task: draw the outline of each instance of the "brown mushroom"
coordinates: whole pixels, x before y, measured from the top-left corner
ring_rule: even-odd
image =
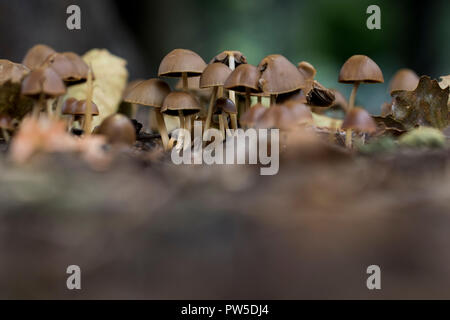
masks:
[[[390,80],[389,88],[390,94],[394,91],[401,90],[412,91],[416,89],[418,85],[419,81],[419,77],[417,75],[413,70],[404,68],[406,69],[401,69],[396,72],[393,77],[391,81]]]
[[[164,100],[171,91],[169,85],[161,79],[149,79],[138,83],[128,90],[127,94],[124,96],[124,100],[129,103],[152,107],[155,109],[155,114],[159,133],[160,133],[163,144],[165,150],[168,150],[168,145],[169,139],[163,115],[162,116],[161,110]],[[149,123],[150,125],[150,118]]]
[[[96,104],[92,102],[91,103],[90,110],[89,108],[89,104],[87,100],[79,100],[81,101],[73,102],[72,105],[72,114],[75,118],[75,120],[79,120],[85,134],[88,134],[90,128],[85,125],[88,118],[88,115],[93,116],[98,116],[99,114],[99,110]]]
[[[46,45],[40,44],[34,46],[30,49],[28,51],[22,62],[22,64],[32,70],[35,69],[40,68],[48,58],[50,56],[56,53],[56,51],[50,47]]]
[[[312,66],[309,62],[303,61],[299,63],[298,63],[297,67],[300,73],[301,73],[305,80],[314,80],[317,71],[316,70],[313,65]]]
[[[342,125],[342,129],[347,130],[351,129],[359,133],[372,133],[376,131],[376,123],[370,115],[365,109],[357,107],[353,107],[347,114]],[[364,135],[363,137],[363,144],[364,142]]]
[[[76,84],[85,82],[87,79],[89,71],[89,67],[85,61],[77,54],[73,52],[63,52],[62,55],[69,59],[75,68],[76,72],[76,76],[75,78],[71,80],[71,84]],[[93,75],[93,79],[95,79],[95,75]]]
[[[225,134],[225,122],[226,124],[228,122],[227,118],[227,114],[229,115],[233,114],[237,114],[237,111],[236,106],[232,100],[228,98],[223,97],[218,99],[217,98],[214,108],[214,114],[217,114],[219,117],[219,124],[220,130],[224,139],[226,135]]]
[[[250,64],[242,64],[233,71],[228,78],[225,83],[224,87],[229,90],[237,92],[241,94],[245,94],[245,111],[250,109],[251,94],[260,92],[259,87],[260,72],[257,67]]]
[[[206,68],[206,64],[202,58],[197,54],[191,50],[183,49],[174,49],[164,57],[159,66],[158,76],[163,77],[169,77],[182,78],[183,82],[183,90],[188,93],[188,78],[191,77],[200,76],[205,68]],[[185,128],[191,131],[191,124],[190,115],[187,115],[187,119],[184,123]]]
[[[308,107],[301,103],[293,101],[289,101],[284,104],[278,105],[272,108],[268,108],[261,117],[257,120],[257,127],[262,128],[278,128],[281,130],[290,130],[302,124],[310,124],[313,120],[312,115]]]
[[[269,94],[271,98],[271,105],[275,104],[276,95],[292,92],[304,88],[305,84],[305,79],[295,66],[287,59],[283,56],[278,54],[273,55],[269,55],[262,60],[258,66],[259,71],[261,72],[261,76],[259,82],[260,89],[265,93]]]
[[[225,82],[230,74],[232,70],[223,63],[212,63],[205,68],[200,78],[199,86],[202,88],[214,88],[210,99],[205,127],[205,131],[209,129],[211,122],[212,115],[215,101],[218,95],[218,90],[224,86]]]
[[[119,114],[113,114],[104,119],[97,129],[95,131],[96,134],[104,135],[109,143],[118,145],[122,144],[129,145],[133,145],[136,140],[136,134],[135,129],[130,119],[123,115]]]
[[[50,98],[54,98],[66,94],[66,88],[63,81],[57,73],[53,69],[49,68],[42,67],[31,71],[24,79],[21,86],[21,94],[32,97],[38,99],[38,103],[34,105],[33,114],[36,118],[38,116],[41,109],[45,108],[45,100]]]
[[[256,103],[258,104],[253,105],[250,109],[241,116],[239,120],[242,127],[254,127],[258,121],[261,116],[263,115],[267,108],[263,105],[260,103]]]
[[[352,83],[353,87],[351,95],[349,101],[349,112],[354,107],[356,94],[358,88],[361,83],[383,83],[384,80],[382,72],[377,64],[373,60],[368,57],[364,55],[354,55],[347,60],[342,67],[340,71],[339,78],[339,82],[344,83]],[[351,132],[352,128],[348,127],[346,135],[346,145],[351,148]]]
[[[78,102],[78,100],[72,97],[66,99],[62,105],[61,114],[67,116],[69,116],[70,120],[68,122],[68,129],[70,130],[72,124],[75,119],[74,118],[74,113],[76,105]]]

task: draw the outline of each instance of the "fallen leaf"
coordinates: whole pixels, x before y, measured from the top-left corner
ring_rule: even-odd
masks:
[[[448,116],[449,110],[448,106],[449,88],[442,89],[436,80],[432,80],[427,76],[422,76],[417,87],[414,91],[393,91],[391,95],[394,99],[392,107],[392,114],[393,118],[401,123],[408,129],[418,126],[429,126],[441,129],[445,128],[448,124]]]

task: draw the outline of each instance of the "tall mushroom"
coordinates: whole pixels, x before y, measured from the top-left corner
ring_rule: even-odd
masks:
[[[231,69],[222,63],[212,63],[207,66],[204,70],[200,78],[200,88],[213,88],[213,91],[211,95],[210,100],[205,127],[205,131],[209,129],[211,122],[214,105],[216,101],[218,94],[218,89],[224,85],[227,79],[231,72]]]
[[[288,93],[303,89],[305,85],[305,81],[302,75],[294,65],[287,59],[283,56],[278,54],[270,55],[266,57],[259,63],[258,68],[261,73],[261,76],[259,82],[260,89],[265,93],[269,94],[271,98],[271,105],[275,105],[276,96],[280,94]]]
[[[183,89],[186,93],[188,90],[188,78],[191,77],[200,76],[205,68],[207,63],[203,60],[200,56],[194,52],[190,50],[184,49],[174,49],[164,57],[160,64],[158,72],[158,77],[163,77],[182,78],[183,82]],[[187,127],[190,131],[190,115],[187,115],[187,119],[183,125],[183,129],[186,122],[188,125]]]
[[[124,97],[124,101],[135,104],[152,107],[155,109],[155,115],[157,122],[158,130],[161,136],[161,139],[163,143],[164,150],[168,150],[168,145],[169,139],[163,115],[162,116],[161,110],[164,100],[171,91],[169,85],[161,79],[149,79],[138,83],[131,88]],[[150,118],[149,123],[150,125]]]
[[[63,81],[57,73],[53,69],[49,68],[42,67],[31,71],[23,80],[21,88],[21,92],[23,95],[30,96],[38,100],[37,105],[36,103],[33,110],[33,114],[36,118],[38,116],[41,110],[45,108],[45,103],[46,99],[53,98],[66,94],[66,88]]]
[[[377,64],[370,58],[364,55],[354,55],[345,62],[340,71],[339,78],[339,82],[344,83],[350,83],[354,85],[350,97],[348,110],[351,111],[354,106],[357,89],[361,83],[383,83],[384,80],[382,72]],[[346,134],[346,146],[351,148],[352,128],[348,126]]]
[[[242,64],[234,70],[230,75],[225,83],[225,88],[245,95],[245,112],[250,109],[250,101],[252,93],[257,93],[260,91],[258,86],[260,77],[260,72],[257,67],[250,64]]]
[[[366,110],[358,107],[355,107],[350,110],[346,116],[342,125],[342,129],[347,130],[353,130],[357,132],[365,134],[366,133],[372,133],[376,131],[376,123]],[[364,142],[364,134],[363,136],[363,144]],[[351,144],[347,147],[351,148]]]

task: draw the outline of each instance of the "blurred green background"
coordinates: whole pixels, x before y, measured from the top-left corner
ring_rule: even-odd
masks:
[[[419,75],[426,74],[436,78],[450,73],[450,1],[442,0],[419,2],[414,1],[318,0],[311,1],[291,0],[280,1],[270,0],[247,1],[239,0],[216,1],[202,0],[175,0],[155,1],[121,0],[70,1],[62,0],[0,0],[0,58],[21,61],[27,49],[37,43],[45,43],[60,51],[70,50],[82,53],[94,47],[104,47],[128,60],[131,79],[155,77],[162,56],[175,48],[186,48],[196,51],[208,62],[213,56],[224,50],[240,50],[247,56],[249,63],[256,64],[266,55],[276,53],[283,54],[294,63],[305,60],[313,64],[317,70],[317,79],[326,86],[339,89],[348,97],[351,87],[337,82],[340,67],[347,58],[354,54],[366,54],[376,61],[384,73],[385,84],[362,85],[358,93],[357,104],[365,107],[373,113],[378,114],[382,103],[390,99],[387,89],[388,82],[397,69],[407,67],[414,69]],[[79,4],[82,12],[82,31],[68,31],[65,24],[67,18],[66,9],[69,4]],[[368,30],[366,26],[366,8],[374,3],[381,8],[381,30]]]

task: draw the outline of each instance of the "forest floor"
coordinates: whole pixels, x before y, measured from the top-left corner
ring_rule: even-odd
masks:
[[[450,149],[399,150],[395,152],[368,156],[350,153],[344,149],[327,143],[316,145],[305,142],[281,153],[279,174],[272,176],[260,176],[258,165],[174,166],[168,157],[152,153],[155,144],[150,136],[130,150],[122,152],[107,170],[95,171],[71,154],[40,155],[24,166],[13,165],[2,154],[0,167],[0,298],[59,298],[232,299],[369,298],[450,298]],[[82,269],[82,291],[69,291],[66,287],[66,267],[77,264]],[[367,267],[375,264],[382,268],[382,290],[369,291],[366,286]]]

